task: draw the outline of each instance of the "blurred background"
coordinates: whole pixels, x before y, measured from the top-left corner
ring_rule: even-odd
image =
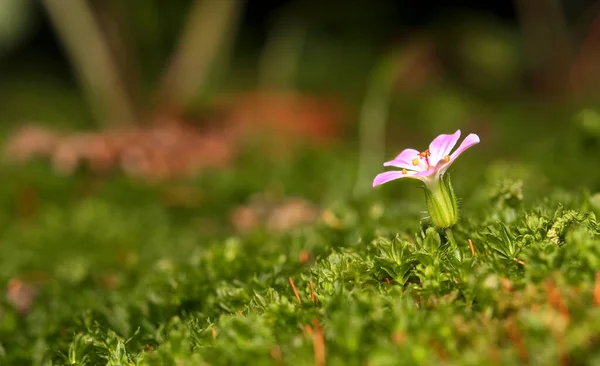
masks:
[[[0,2],[0,123],[5,162],[13,174],[41,167],[44,175],[85,177],[96,182],[112,176],[148,183],[203,179],[215,171],[235,171],[250,156],[266,168],[243,176],[258,187],[270,185],[268,177],[283,165],[294,168],[298,159],[332,158],[326,167],[298,166],[298,173],[344,165],[345,175],[335,194],[359,199],[372,194],[371,181],[383,162],[405,147],[423,148],[433,136],[462,129],[464,133],[477,132],[484,142],[463,170],[480,171],[492,159],[512,164],[561,185],[600,190],[600,174],[591,168],[600,151],[600,115],[597,111],[600,91],[600,6],[596,1],[523,0],[478,2],[468,1],[422,3],[390,0],[362,1],[271,0],[267,1],[216,0],[129,0],[4,0]],[[297,191],[306,193],[312,183],[319,193],[317,181],[298,184]],[[231,195],[241,201],[246,199],[248,194]]]
[[[0,301],[0,355],[7,350],[14,365],[42,359],[48,347],[67,353],[70,335],[97,320],[124,335],[132,335],[141,323],[145,336],[177,314],[202,310],[203,320],[242,305],[236,286],[263,270],[283,290],[287,276],[331,249],[365,243],[378,235],[396,235],[402,228],[411,239],[423,217],[424,201],[415,181],[371,188],[373,177],[383,170],[382,163],[408,147],[423,150],[435,136],[460,130],[480,135],[482,143],[465,153],[450,172],[461,203],[482,227],[496,219],[514,223],[525,202],[552,197],[552,204],[600,210],[600,157],[600,2],[587,0],[440,1],[360,0],[0,0],[0,142],[3,154],[0,189],[0,281],[6,293]],[[315,224],[304,232],[284,234],[305,224]],[[72,314],[86,314],[78,324]]]
[[[290,0],[254,1],[218,0],[132,1],[102,0],[3,0],[0,4],[0,121],[7,140],[7,157],[23,162],[34,156],[47,156],[56,170],[69,173],[83,164],[98,172],[123,169],[128,175],[156,178],[193,175],[205,167],[222,167],[233,161],[241,145],[255,139],[284,148],[293,140],[330,146],[342,140],[358,150],[358,181],[354,194],[365,192],[369,184],[362,184],[386,156],[385,146],[396,150],[405,143],[424,144],[429,137],[459,128],[479,133],[492,149],[504,150],[493,142],[500,136],[510,136],[512,146],[539,144],[556,128],[580,129],[592,139],[600,135],[600,121],[593,109],[599,91],[600,65],[600,12],[596,1],[523,0],[478,2],[466,1],[424,3],[404,1],[332,1]]]
[[[512,125],[528,143],[532,134],[543,139],[555,125],[573,124],[571,114],[579,108],[592,107],[597,99],[600,74],[600,23],[598,2],[545,0],[431,2],[427,3],[388,0],[323,2],[310,0],[266,1],[203,0],[147,1],[3,0],[0,4],[0,121],[8,141],[8,155],[22,161],[35,154],[49,156],[58,171],[71,172],[83,160],[100,172],[116,166],[131,174],[157,177],[193,174],[203,167],[227,165],[242,141],[269,133],[275,141],[303,139],[311,143],[349,142],[361,151],[360,173],[383,158],[384,138],[396,149],[406,143],[423,144],[432,135],[461,128],[479,133],[493,145],[493,136],[502,136],[503,131],[516,140]],[[586,110],[583,127],[591,135],[600,133],[593,111]],[[542,132],[534,120],[546,118],[529,114],[549,112]],[[160,148],[152,139],[163,136]],[[190,156],[174,163],[174,156]]]

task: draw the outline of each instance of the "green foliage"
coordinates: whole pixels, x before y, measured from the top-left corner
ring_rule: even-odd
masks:
[[[36,288],[37,295],[27,311],[20,313],[7,293],[0,303],[0,359],[2,364],[81,365],[192,365],[271,364],[314,365],[318,331],[323,333],[327,365],[464,364],[553,364],[560,359],[578,364],[600,359],[597,335],[600,330],[600,309],[594,288],[600,265],[600,227],[595,218],[593,198],[576,190],[549,188],[546,179],[533,179],[526,168],[508,170],[499,162],[486,168],[453,173],[456,194],[461,197],[459,222],[453,227],[456,246],[419,214],[424,207],[422,192],[407,184],[376,190],[362,201],[348,201],[352,184],[338,184],[339,177],[351,177],[352,165],[309,152],[297,156],[296,161],[260,167],[258,157],[246,153],[238,166],[222,172],[211,172],[192,183],[206,198],[198,207],[178,208],[160,202],[158,193],[170,185],[145,186],[113,177],[99,181],[93,194],[82,195],[77,187],[91,178],[84,174],[71,178],[55,176],[36,164],[23,171],[6,170],[0,199],[10,211],[3,212],[0,235],[0,281],[7,289],[15,279]],[[312,224],[276,234],[259,227],[243,235],[234,233],[228,222],[228,212],[256,190],[282,186],[289,192],[323,202],[324,215]],[[22,208],[24,194],[35,194],[35,207],[28,212]],[[252,169],[264,170],[265,175],[252,174]],[[311,181],[304,184],[307,171],[311,171]],[[299,301],[290,284],[290,278],[298,292]],[[212,225],[202,224],[207,217],[214,221]],[[476,189],[467,190],[476,179]],[[304,166],[300,171],[288,166]]]

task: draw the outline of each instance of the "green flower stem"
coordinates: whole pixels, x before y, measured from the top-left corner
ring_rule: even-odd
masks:
[[[448,240],[454,248],[458,248],[458,246],[453,234],[453,232],[451,228],[446,228],[445,230],[446,236]]]

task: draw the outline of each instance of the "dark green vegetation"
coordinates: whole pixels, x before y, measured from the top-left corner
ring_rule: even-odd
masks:
[[[332,93],[348,103],[345,145],[298,150],[288,159],[264,160],[280,153],[248,147],[234,166],[200,173],[195,180],[149,184],[131,181],[119,174],[99,178],[83,170],[70,177],[55,175],[44,161],[0,170],[0,365],[399,365],[409,364],[505,365],[600,364],[600,224],[595,220],[600,208],[600,130],[600,115],[591,107],[581,115],[577,103],[532,92],[529,73],[539,67],[557,79],[567,79],[550,64],[563,56],[560,46],[545,36],[540,43],[539,65],[525,61],[532,45],[520,46],[521,30],[482,27],[440,27],[436,35],[415,33],[415,39],[388,41],[381,37],[393,28],[386,10],[365,2],[365,8],[346,12],[322,10],[325,2],[314,1],[308,16],[293,7],[273,21],[286,26],[296,20],[298,27],[280,36],[273,31],[271,45],[288,42],[289,47],[254,51],[262,41],[243,39],[224,66],[211,71],[193,104],[200,111],[222,93],[277,87],[311,93]],[[360,138],[367,135],[366,151],[382,146],[378,138],[387,122],[388,159],[405,147],[424,148],[433,137],[462,128],[463,134],[478,133],[482,142],[462,155],[450,170],[461,216],[454,230],[457,248],[426,221],[424,196],[416,181],[393,182],[355,198]],[[13,60],[4,59],[0,84],[0,129],[3,139],[6,126],[32,121],[64,130],[92,129],[93,114],[72,73],[37,46]],[[172,2],[125,1],[133,17],[123,17],[138,32],[142,99],[150,98],[175,42],[186,9],[166,11]],[[278,197],[301,197],[321,207],[321,216],[310,224],[279,232],[260,226],[242,234],[233,229],[230,213],[257,193]],[[531,8],[536,25],[546,12]],[[368,181],[382,169],[378,160]],[[159,18],[172,24],[165,32]],[[439,45],[440,58],[429,52]],[[80,50],[88,56],[87,41]]]
[[[233,365],[318,365],[324,348],[327,365],[456,364],[579,364],[599,361],[600,288],[594,288],[600,265],[600,227],[594,216],[594,200],[588,192],[599,182],[590,169],[597,165],[598,145],[592,136],[583,145],[580,134],[567,135],[561,155],[543,146],[556,146],[558,140],[538,134],[530,145],[502,137],[511,131],[499,131],[493,136],[482,135],[482,143],[464,154],[451,169],[455,191],[461,200],[461,217],[453,232],[460,247],[455,251],[423,218],[424,198],[416,182],[392,182],[360,199],[351,199],[356,158],[347,150],[303,151],[288,162],[264,162],[263,157],[248,151],[235,166],[222,171],[205,173],[186,185],[199,195],[198,204],[176,205],[164,197],[182,183],[150,185],[128,181],[118,175],[98,180],[83,172],[72,178],[53,175],[44,164],[29,164],[25,169],[3,168],[0,198],[5,208],[0,219],[0,282],[5,289],[14,278],[37,288],[38,295],[23,315],[3,296],[0,305],[0,363],[8,365],[32,364],[61,365]],[[299,196],[321,203],[325,215],[310,225],[275,234],[261,227],[243,235],[235,234],[229,223],[229,212],[256,191]],[[519,163],[503,163],[501,156],[522,157]],[[294,294],[289,278],[297,289],[301,305]],[[512,147],[495,148],[509,140]]]

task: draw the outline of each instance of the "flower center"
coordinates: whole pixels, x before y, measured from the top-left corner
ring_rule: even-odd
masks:
[[[444,157],[445,162],[449,162],[450,161],[450,157],[451,156],[447,155]]]
[[[433,168],[429,161],[429,157],[431,156],[429,149],[426,150],[418,154],[418,157],[425,160],[426,163],[428,168],[427,167],[428,170]],[[418,163],[418,159],[414,159],[412,164],[416,166]]]
[[[429,149],[426,150],[418,154],[419,157],[422,158],[426,158],[430,156],[431,156],[431,154],[429,150]]]

